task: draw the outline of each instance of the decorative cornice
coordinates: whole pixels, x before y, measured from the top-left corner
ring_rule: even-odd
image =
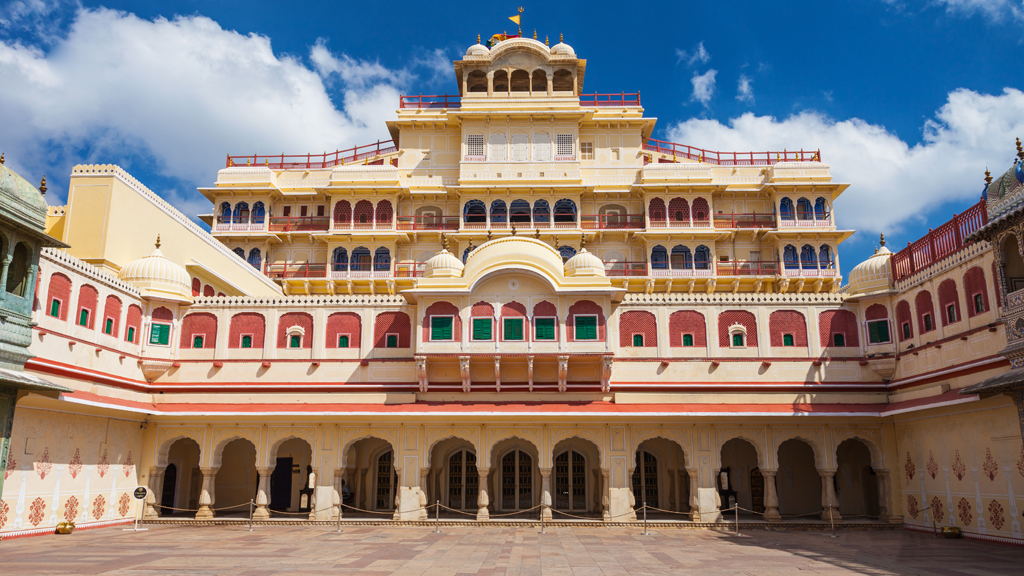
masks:
[[[966,263],[992,249],[992,244],[986,241],[977,241],[931,265],[918,271],[912,275],[895,283],[895,287],[898,292],[905,292],[914,288],[939,275]]]
[[[41,252],[41,258],[75,271],[96,281],[116,288],[136,298],[141,299],[141,294],[135,286],[123,281],[112,275],[63,251],[55,248],[43,248]]]
[[[407,306],[407,302],[403,296],[382,294],[375,295],[365,294],[353,295],[305,295],[272,297],[232,296],[196,297],[192,310],[204,308],[242,307],[312,307],[335,306]]]
[[[716,304],[739,305],[770,304],[843,304],[848,295],[840,293],[735,293],[714,293],[710,294],[698,293],[685,293],[651,294],[629,293],[624,295],[622,305],[652,305],[685,304],[712,305]]]

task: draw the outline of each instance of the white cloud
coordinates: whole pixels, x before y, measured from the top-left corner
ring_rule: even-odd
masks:
[[[433,83],[446,82],[451,82],[454,76],[452,59],[448,54],[446,50],[441,47],[432,51],[427,51],[424,56],[417,57],[414,62],[417,66],[421,66],[429,71],[431,75],[430,81]]]
[[[717,70],[712,69],[703,74],[694,73],[691,82],[693,86],[693,92],[692,96],[693,100],[700,101],[706,108],[714,94],[716,80]]]
[[[739,101],[744,102],[752,105],[754,101],[754,95],[752,85],[752,79],[745,75],[739,76],[736,99]]]
[[[692,52],[685,51],[677,48],[676,51],[677,59],[677,63],[686,62],[688,66],[693,66],[696,64],[706,64],[711,58],[709,52],[704,48],[703,40],[697,45]]]
[[[0,40],[0,116],[5,119],[0,136],[0,148],[6,148],[8,162],[36,177],[45,169],[54,181],[69,171],[71,161],[108,162],[114,157],[134,156],[155,167],[155,172],[190,183],[210,185],[226,154],[323,152],[389,137],[383,121],[394,116],[401,76],[376,64],[331,55],[321,43],[313,47],[310,57],[317,72],[293,57],[274,55],[269,37],[226,30],[209,18],[196,16],[149,20],[109,9],[79,10],[65,36],[47,50]],[[342,79],[339,107],[333,104],[319,72]]]
[[[884,127],[855,118],[838,121],[816,112],[805,112],[783,119],[746,113],[725,125],[715,120],[693,119],[671,126],[668,139],[705,148],[728,151],[801,149],[821,150],[823,160],[831,166],[835,181],[851,183],[850,187],[839,199],[836,212],[840,226],[871,233],[896,231],[903,224],[911,221],[924,222],[928,212],[944,202],[954,201],[966,204],[976,202],[983,189],[983,171],[987,165],[995,175],[1011,167],[1015,152],[1014,136],[1024,133],[1024,91],[1006,87],[1000,95],[990,95],[962,89],[951,92],[945,104],[923,126],[923,142],[911,146]]]
[[[947,13],[969,15],[980,14],[995,20],[999,20],[1007,16],[1011,16],[1019,20],[1024,18],[1024,1],[1018,0],[930,0],[934,4],[945,7]]]

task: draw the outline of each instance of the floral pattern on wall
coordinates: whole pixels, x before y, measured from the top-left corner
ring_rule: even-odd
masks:
[[[96,520],[102,519],[105,515],[106,501],[103,495],[97,495],[94,501],[92,512],[92,518]]]
[[[30,522],[33,526],[37,526],[43,519],[45,511],[46,505],[44,501],[41,497],[37,497],[32,503],[30,507],[30,514],[28,518]]]
[[[65,521],[71,522],[74,521],[78,514],[79,506],[79,502],[76,496],[70,496],[65,506],[65,510],[64,517]]]
[[[961,498],[957,505],[959,519],[964,526],[970,526],[973,522],[972,508],[970,502],[965,498]]]
[[[916,497],[912,495],[907,495],[907,512],[915,519],[917,518],[920,512],[918,505],[918,502]]]
[[[118,511],[121,516],[124,517],[127,515],[129,509],[130,503],[130,499],[127,493],[123,493],[119,501]]]
[[[998,468],[998,464],[993,457],[990,448],[986,448],[986,457],[982,467],[985,473],[989,478],[990,480],[994,481]]]
[[[73,479],[80,473],[83,467],[82,460],[80,454],[80,449],[76,447],[75,453],[72,459],[69,463],[68,469],[70,474]]]
[[[132,454],[129,449],[126,460],[122,465],[122,470],[126,478],[130,476],[131,473],[134,466],[132,459]]]
[[[907,452],[907,456],[906,461],[904,468],[907,475],[908,480],[912,480],[916,471],[916,467],[912,460],[909,452]]]
[[[951,468],[959,480],[963,480],[966,471],[966,467],[961,458],[958,450],[956,450],[954,460]]]
[[[938,465],[934,459],[933,453],[929,449],[929,459],[926,465],[926,468],[932,479],[935,479],[938,471]]]
[[[1024,446],[1022,446],[1020,458],[1017,463],[1017,469],[1023,478],[1024,476]]]
[[[945,518],[945,514],[944,507],[942,501],[938,496],[934,496],[931,501],[931,508],[935,522],[940,524]]]
[[[4,476],[5,481],[10,475],[12,475],[16,466],[16,461],[14,457],[13,450],[10,450],[8,456],[7,464]],[[1024,450],[1022,450],[1022,462],[1024,462]],[[1024,474],[1024,472],[1021,473]]]
[[[1001,530],[1005,523],[1003,507],[996,500],[992,500],[988,506],[989,516],[989,520],[992,526],[997,530]]]
[[[105,448],[103,454],[96,467],[101,479],[103,478],[107,472],[109,468],[109,461],[107,455],[107,451]]]
[[[52,465],[50,459],[48,447],[45,447],[40,461],[35,463],[35,468],[41,480],[50,472]]]
[[[0,528],[3,528],[7,521],[8,516],[9,512],[9,505],[5,502],[0,501]]]

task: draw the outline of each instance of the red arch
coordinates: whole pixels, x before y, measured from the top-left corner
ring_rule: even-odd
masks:
[[[597,341],[601,342],[606,341],[606,323],[602,308],[594,302],[589,300],[582,300],[570,306],[567,321],[567,339],[570,343],[575,341],[575,317],[577,314],[582,315],[596,315],[597,319],[598,337]]]
[[[128,306],[124,335],[125,341],[129,341],[137,344],[139,342],[142,317],[142,309],[137,305],[133,304]],[[130,328],[134,328],[133,338],[129,340],[128,329]]]
[[[430,320],[432,316],[453,316],[452,337],[452,342],[461,342],[461,336],[462,332],[461,325],[461,320],[459,310],[454,304],[444,301],[432,303],[425,311],[423,327],[423,342],[430,342]]]
[[[358,314],[350,312],[338,312],[330,315],[327,320],[326,329],[326,347],[330,349],[334,348],[338,348],[338,337],[342,334],[349,334],[349,348],[354,348],[359,349],[361,345],[361,319]]]
[[[914,330],[909,302],[905,300],[901,300],[896,307],[897,329],[899,334],[899,338],[901,342],[914,337]],[[909,326],[909,334],[905,337],[903,329],[905,324]]]
[[[243,312],[232,315],[229,325],[229,336],[228,349],[237,349],[241,348],[241,340],[243,335],[251,335],[252,339],[251,348],[261,349],[264,347],[265,337],[265,319],[262,314],[251,312]]]
[[[670,344],[671,347],[683,347],[683,334],[691,334],[693,338],[693,347],[707,347],[706,324],[704,315],[700,312],[688,310],[679,310],[671,314],[669,318]]]
[[[374,348],[386,348],[386,334],[391,333],[398,333],[399,348],[410,348],[411,321],[409,315],[404,312],[397,311],[379,313],[376,318],[374,325]]]
[[[917,317],[919,331],[922,335],[931,331],[926,329],[924,319],[926,315],[931,315],[931,329],[934,330],[937,326],[932,297],[930,292],[926,290],[921,290],[915,297],[915,309]]]
[[[657,347],[657,324],[655,316],[651,312],[645,311],[634,310],[622,313],[619,317],[619,325],[620,347],[633,347],[633,338],[634,334],[642,334],[644,347]]]
[[[723,311],[718,317],[719,337],[719,346],[726,348],[731,347],[729,328],[737,323],[746,329],[746,347],[757,347],[757,329],[755,316],[750,312],[738,310]]]
[[[829,347],[834,346],[833,335],[837,333],[843,334],[846,347],[859,347],[858,328],[857,316],[849,310],[826,310],[819,315],[819,325],[820,343],[822,347]]]
[[[217,319],[213,314],[207,313],[190,313],[183,318],[181,331],[180,348],[185,349],[193,348],[193,337],[196,335],[203,335],[203,349],[212,349],[216,347]]]
[[[968,316],[973,317],[990,309],[989,300],[984,272],[980,267],[975,266],[969,269],[964,275],[963,281],[968,302]],[[979,294],[982,296],[984,309],[981,313],[977,311],[974,304],[974,297]]]
[[[47,314],[49,314],[51,309],[52,303],[55,299],[59,301],[58,319],[62,320],[67,320],[67,312],[71,305],[70,296],[72,286],[72,282],[69,277],[59,273],[53,273],[50,277],[48,288],[47,305]]]
[[[947,279],[940,284],[938,289],[940,313],[942,317],[943,327],[962,319],[958,292],[955,280],[951,279]],[[949,319],[948,309],[951,304],[954,308],[954,312],[955,320],[951,323]]]
[[[105,301],[102,329],[105,334],[106,322],[108,318],[112,320],[112,326],[110,335],[116,338],[119,332],[122,303],[120,299],[113,295],[108,295]]]
[[[78,319],[78,315],[83,308],[89,311],[86,328],[93,329],[98,301],[98,291],[92,286],[84,283],[80,288],[78,300],[78,305],[76,309],[76,315],[75,319],[77,325]]]
[[[302,348],[305,349],[311,348],[313,339],[313,319],[311,315],[303,312],[290,312],[281,316],[278,322],[277,347],[281,349],[288,348],[289,340],[288,330],[293,327],[297,326],[303,329],[303,335],[301,340]]]
[[[801,347],[806,347],[808,344],[807,338],[806,321],[804,315],[800,312],[789,310],[780,310],[772,312],[769,316],[769,321],[770,343],[771,347],[784,347],[784,334],[793,334],[794,346]]]

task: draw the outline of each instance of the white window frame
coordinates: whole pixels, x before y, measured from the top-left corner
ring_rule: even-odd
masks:
[[[599,325],[599,315],[595,314],[573,314],[573,340],[577,342],[581,341],[588,342],[600,342]],[[576,320],[582,317],[593,317],[595,320],[595,337],[592,339],[583,339],[579,338],[578,330]]]
[[[729,340],[729,348],[736,349],[744,349],[748,348],[748,336],[746,327],[740,324],[734,324],[728,328]],[[743,346],[737,346],[733,344],[733,338],[737,333],[742,335],[743,339]]]
[[[495,338],[495,322],[493,317],[483,317],[480,316],[476,317],[470,317],[470,332],[469,337],[471,342],[494,342]],[[486,340],[474,338],[473,334],[474,332],[474,323],[478,320],[486,320],[490,322],[491,326],[491,338]]]
[[[901,330],[901,339],[909,339],[913,337],[912,331],[912,327],[911,322],[907,321],[900,324]]]
[[[867,340],[867,345],[878,345],[893,343],[892,335],[893,337],[893,323],[891,319],[885,318],[884,319],[866,320],[865,319],[863,328],[864,328]],[[870,342],[870,324],[875,322],[885,322],[888,324],[889,340],[885,341],[875,342]]]
[[[847,341],[845,333],[840,331],[834,331],[831,334],[830,348],[831,347],[850,347]],[[843,344],[840,346],[835,343],[835,338],[837,335],[841,335],[843,339]]]
[[[244,349],[243,343],[245,336],[250,336],[250,344],[254,343],[254,334],[250,333],[244,333],[239,335],[239,349]],[[253,346],[248,347],[252,348]]]
[[[60,318],[60,312],[63,308],[63,301],[57,297],[53,297],[50,301],[50,307],[47,311],[47,316],[54,318]],[[58,301],[58,312],[56,316],[50,314],[50,310],[52,310],[52,305],[53,301]]]
[[[548,162],[552,161],[552,144],[550,134],[547,132],[542,131],[534,133],[531,145],[533,149],[531,153],[534,161],[541,162]],[[538,146],[542,146],[546,148],[544,154],[539,153]]]
[[[922,333],[930,332],[936,328],[935,325],[934,319],[930,313],[926,313],[921,316],[922,324]],[[932,325],[929,327],[928,325]]]
[[[486,148],[487,150],[487,141],[484,134],[467,134],[466,139],[466,161],[484,161],[487,157]],[[472,147],[477,145],[469,143],[471,138],[479,138],[478,150],[479,154],[473,154],[474,151]]]
[[[400,333],[385,333],[385,338],[384,347],[385,349],[389,348],[387,345],[388,339],[391,335],[395,337],[396,346],[393,349],[401,349],[400,342]]]
[[[972,295],[971,300],[971,304],[975,311],[975,315],[981,314],[986,312],[989,310],[985,306],[985,301],[984,294],[981,290]],[[979,297],[981,297],[982,310],[979,311],[976,302]]]
[[[795,340],[795,334],[791,333],[783,333],[782,336],[783,347],[796,347]],[[785,340],[786,336],[790,336],[793,342],[793,344],[789,346],[785,345]]]
[[[336,333],[337,340],[336,345],[338,349],[347,349],[352,348],[352,333]],[[344,348],[340,346],[340,338],[343,336],[348,337],[348,346]]]
[[[304,342],[304,330],[301,326],[295,325],[290,327],[285,331],[288,338],[285,349],[302,349]],[[291,346],[291,340],[294,335],[299,335],[299,344],[296,348]]]
[[[198,337],[202,338],[203,347],[197,348],[199,349],[205,348],[206,338],[206,333],[192,333],[190,340],[190,349],[197,349],[194,345],[195,339],[198,335]]]
[[[169,348],[173,341],[174,336],[173,331],[173,322],[157,321],[150,321],[150,341],[149,346],[153,346]],[[153,327],[158,325],[168,326],[168,340],[167,344],[151,343]]]
[[[534,316],[531,323],[533,327],[533,342],[559,342],[558,316]],[[537,336],[537,325],[535,321],[539,319],[554,319],[554,338],[550,339],[539,339]]]
[[[523,133],[513,133],[510,138],[511,154],[511,162],[529,162],[531,159],[531,149],[530,135]],[[517,144],[516,139],[519,138],[525,139],[525,141]],[[521,153],[520,157],[517,157],[517,149],[519,153]]]
[[[692,347],[696,347],[694,335],[693,333],[682,332],[681,334],[680,347]],[[685,342],[686,336],[691,336],[691,342],[695,342],[694,343],[689,346],[686,345]]]
[[[501,317],[501,342],[527,342],[526,321],[526,317],[511,316],[509,317]],[[521,324],[521,332],[523,336],[520,340],[510,340],[505,337],[505,320],[519,320]]]
[[[566,134],[556,134],[555,144],[555,160],[575,160],[575,138],[573,134]]]
[[[92,310],[82,305],[79,310],[75,319],[75,324],[81,327],[88,328],[88,321],[92,316]],[[87,321],[85,324],[81,324],[81,315],[82,311],[87,311],[88,313]]]
[[[106,317],[104,320],[104,324],[101,330],[101,332],[105,335],[111,336],[115,336],[115,329],[116,319],[113,317]],[[111,332],[106,332],[106,323],[108,320],[111,321]]]
[[[503,132],[496,132],[491,134],[487,144],[488,148],[487,158],[493,162],[509,162],[508,148],[509,144],[509,137]],[[498,138],[502,139],[502,143],[495,143]],[[496,153],[500,150],[500,154]]]
[[[135,338],[128,338],[129,334],[129,330],[133,331],[137,331],[135,326],[127,326],[126,328],[125,337],[126,335],[125,341],[135,344],[134,339]],[[132,336],[136,335],[133,332]]]
[[[958,323],[960,319],[957,313],[955,303],[951,303],[946,306],[946,319],[949,324],[953,324]],[[953,320],[950,320],[950,312],[952,309]]]
[[[642,344],[638,347],[644,347],[648,347],[644,333],[640,332],[632,332],[630,339],[630,343],[631,341],[630,347],[637,347],[635,343],[635,337],[640,335]]]
[[[580,141],[580,160],[594,160],[594,144],[591,140],[586,142]]]
[[[428,331],[428,342],[455,342],[455,330],[454,315],[441,315],[433,314],[429,316]],[[446,317],[452,319],[451,330],[451,339],[437,339],[433,338],[432,323],[433,318],[444,318]]]

